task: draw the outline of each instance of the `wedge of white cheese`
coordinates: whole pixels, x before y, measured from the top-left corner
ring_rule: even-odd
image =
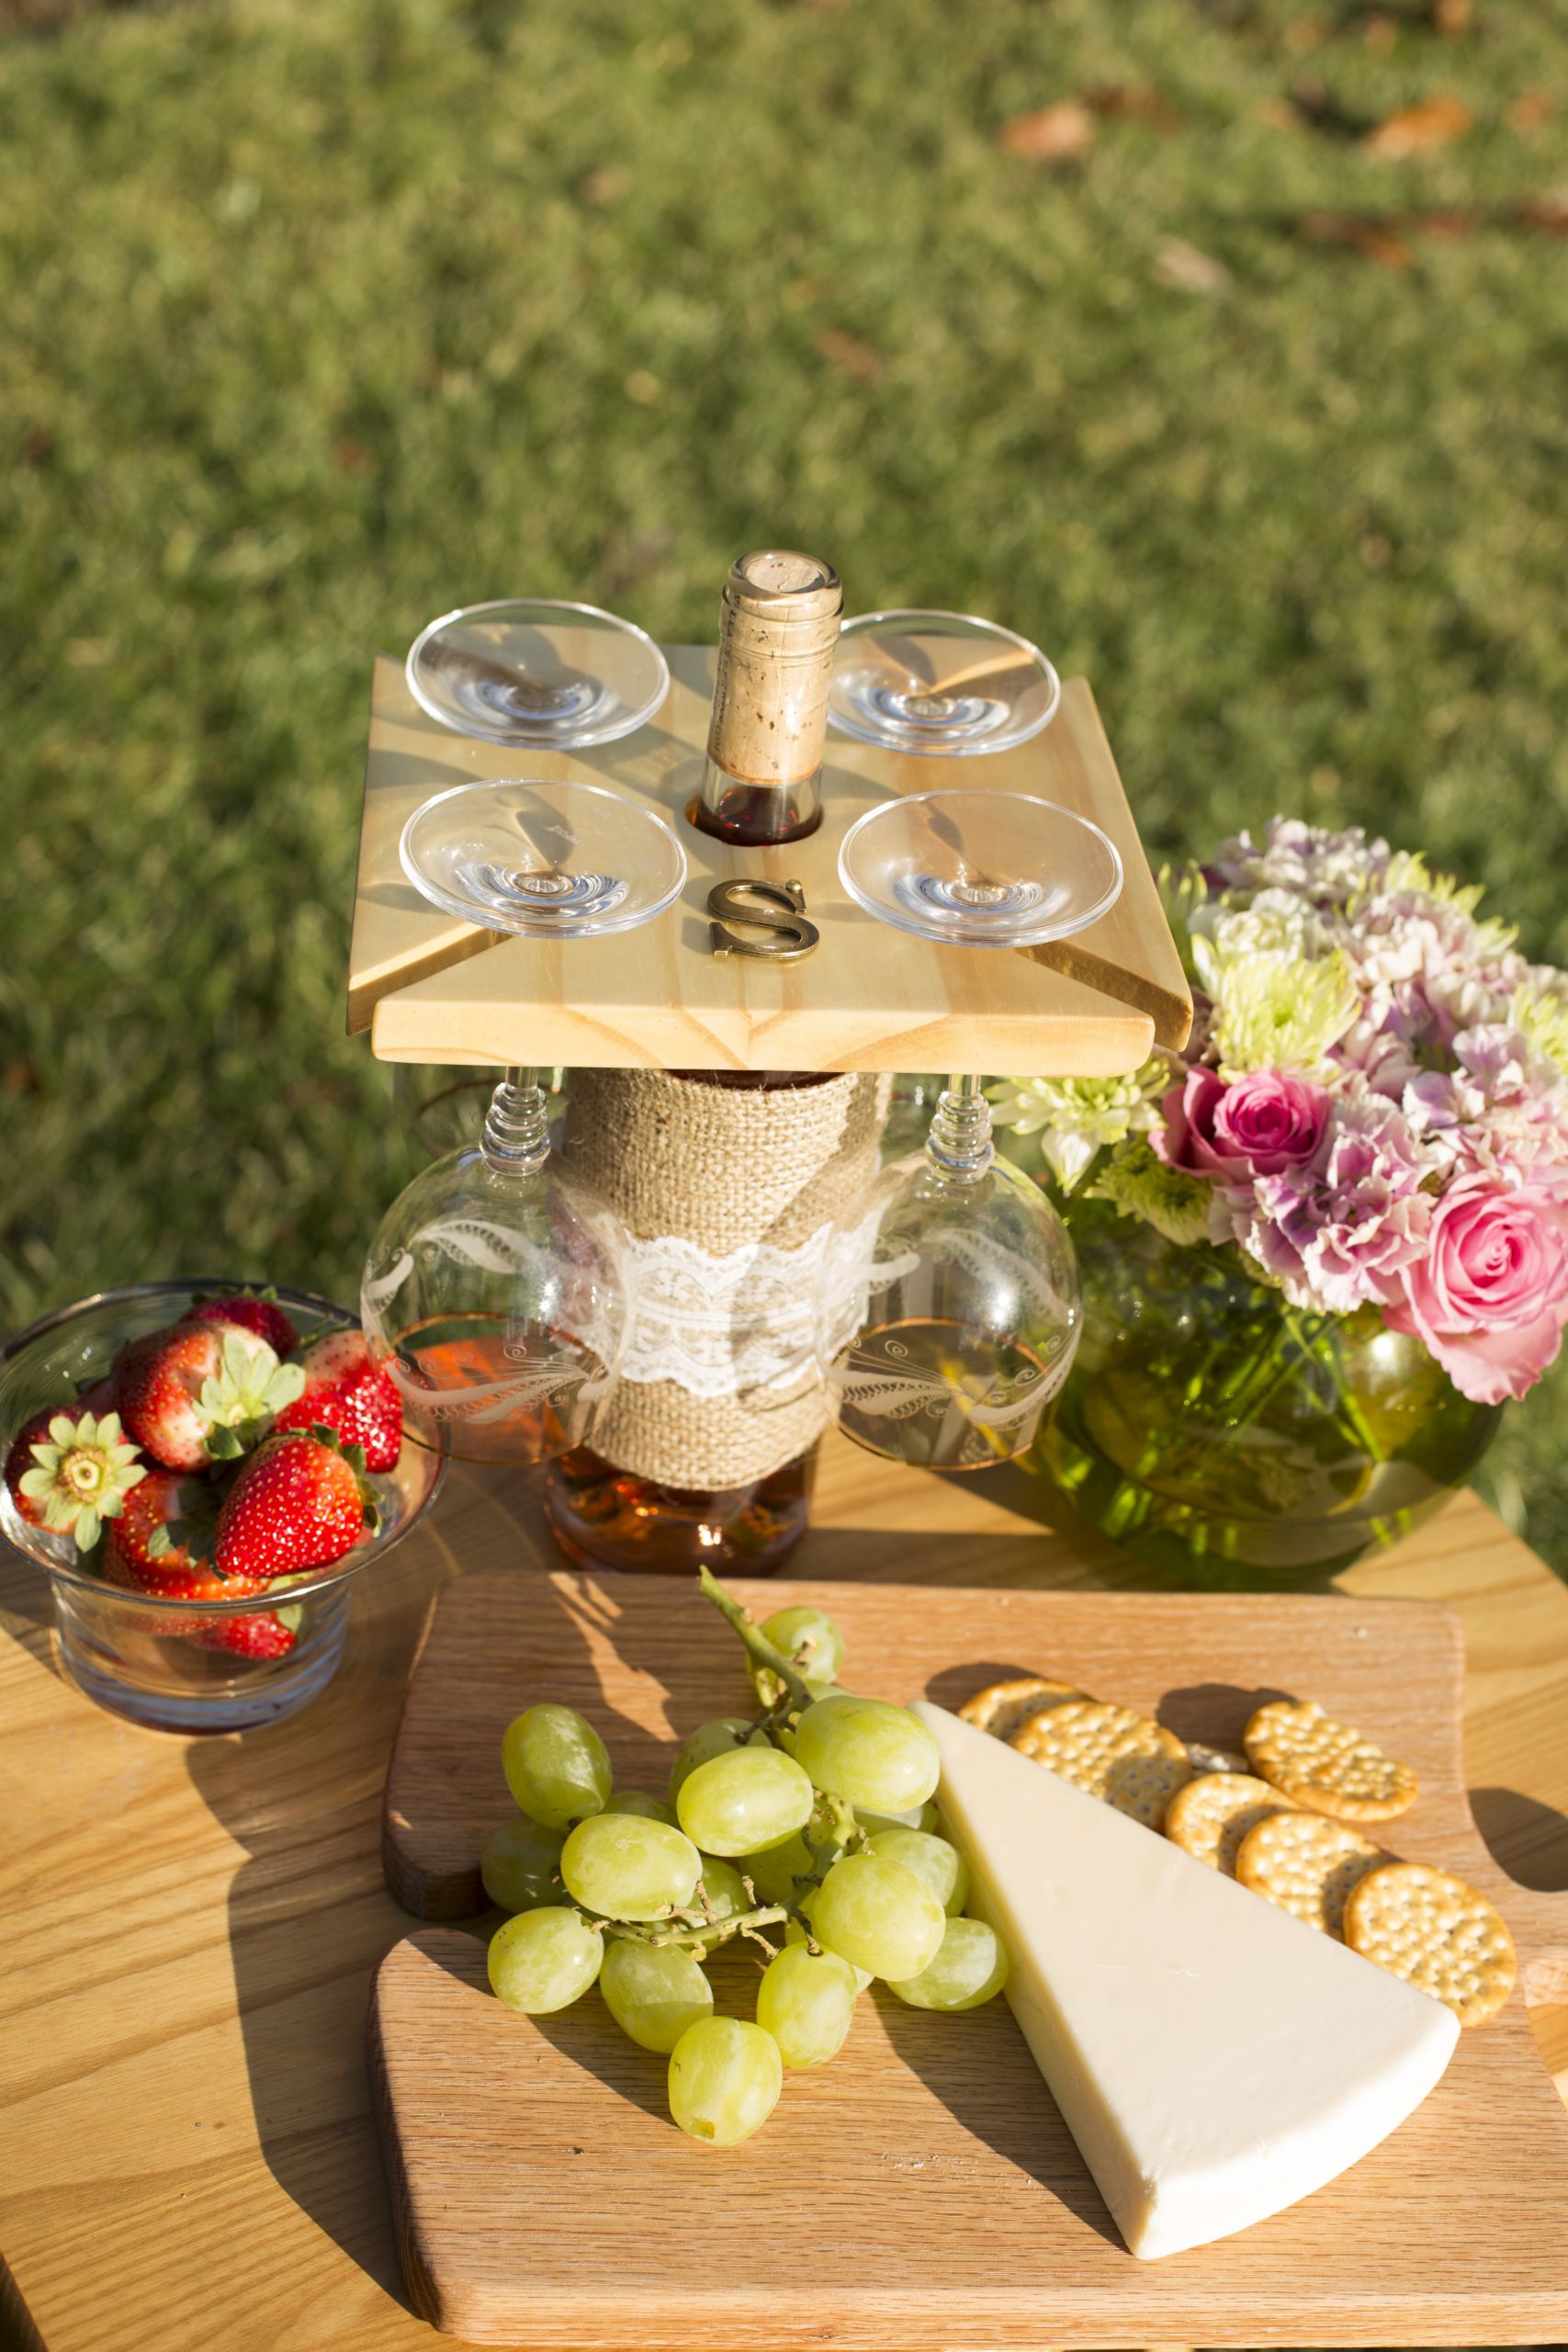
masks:
[[[969,1860],[981,1909],[1008,1945],[1013,1968],[1007,1996],[1041,2071],[1132,2254],[1154,2259],[1231,2234],[1303,2199],[1355,2164],[1412,2114],[1442,2075],[1458,2035],[1451,2011],[939,1706],[921,1702],[914,1709],[938,1739],[942,1767],[938,1801]]]

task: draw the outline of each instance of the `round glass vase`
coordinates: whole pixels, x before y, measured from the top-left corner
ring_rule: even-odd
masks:
[[[1465,1399],[1416,1339],[1390,1331],[1374,1307],[1334,1317],[1292,1307],[1279,1291],[1257,1281],[1233,1247],[1179,1246],[1103,1204],[1079,1201],[1066,1209],[1083,1282],[1084,1331],[1074,1369],[1027,1464],[1063,1495],[1074,1515],[1176,1586],[1247,1589],[1311,1585],[1410,1532],[1472,1474],[1497,1429],[1502,1409]]]

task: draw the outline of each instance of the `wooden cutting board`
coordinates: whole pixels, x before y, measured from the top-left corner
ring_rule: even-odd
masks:
[[[429,1928],[398,1944],[378,1974],[370,2060],[405,2277],[415,2307],[439,2328],[476,2342],[628,2352],[831,2346],[855,2352],[975,2352],[996,2346],[1535,2345],[1568,2336],[1568,2120],[1537,2052],[1525,2006],[1568,1985],[1568,1898],[1519,1889],[1492,1863],[1469,1812],[1461,1758],[1461,1645],[1457,1618],[1428,1603],[1312,1597],[1101,1595],[834,1584],[738,1586],[759,1614],[802,1600],[826,1606],[845,1633],[847,1683],[872,1695],[954,1703],[1000,1674],[1043,1669],[1154,1713],[1182,1736],[1234,1747],[1251,1708],[1279,1691],[1315,1698],[1417,1767],[1423,1792],[1386,1839],[1394,1852],[1454,1867],[1499,1900],[1520,1943],[1522,1986],[1495,2022],[1463,2035],[1445,2081],[1408,2123],[1336,2184],[1239,2237],[1151,2265],[1127,2256],[1004,2004],[948,2020],[908,2011],[881,1990],[863,1999],[845,2051],[822,2071],[788,2077],[780,2109],[751,2143],[720,2153],[687,2141],[667,2120],[663,2062],[624,2040],[596,1994],[558,2017],[528,2021],[491,1999],[477,1935]],[[664,1581],[521,1573],[457,1579],[434,1604],[388,1781],[384,1848],[392,1892],[420,1917],[450,1920],[477,1906],[482,1838],[513,1808],[498,1764],[501,1732],[513,1713],[547,1696],[578,1706],[602,1729],[622,1784],[662,1791],[672,1743],[704,1718],[748,1705],[739,1645],[693,1586]],[[737,1955],[715,1972],[719,2008],[746,2014],[756,1970]]]

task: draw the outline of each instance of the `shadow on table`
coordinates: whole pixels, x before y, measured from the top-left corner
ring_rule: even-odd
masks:
[[[278,2185],[389,2297],[406,2308],[365,2074],[365,2029],[373,1971],[409,1924],[384,1890],[379,1862],[381,1798],[386,1762],[418,1633],[443,1566],[438,1540],[417,1537],[383,1568],[373,1605],[351,1620],[345,1660],[332,1686],[299,1717],[239,1736],[193,1743],[186,1754],[191,1781],[222,1828],[244,1851],[229,1893],[228,1931],[252,2102],[262,2152]]]
[[[1470,1800],[1476,1824],[1495,1861],[1519,1884],[1538,1892],[1568,1891],[1568,1819],[1559,1811],[1520,1792],[1502,1788],[1489,1787],[1471,1790]]]

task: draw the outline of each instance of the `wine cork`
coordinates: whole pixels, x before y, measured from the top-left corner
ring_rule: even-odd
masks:
[[[842,610],[842,583],[831,565],[795,550],[764,549],[739,558],[732,567],[723,592],[720,641],[707,751],[708,760],[728,776],[751,785],[791,786],[813,777],[822,763],[829,692]]]

